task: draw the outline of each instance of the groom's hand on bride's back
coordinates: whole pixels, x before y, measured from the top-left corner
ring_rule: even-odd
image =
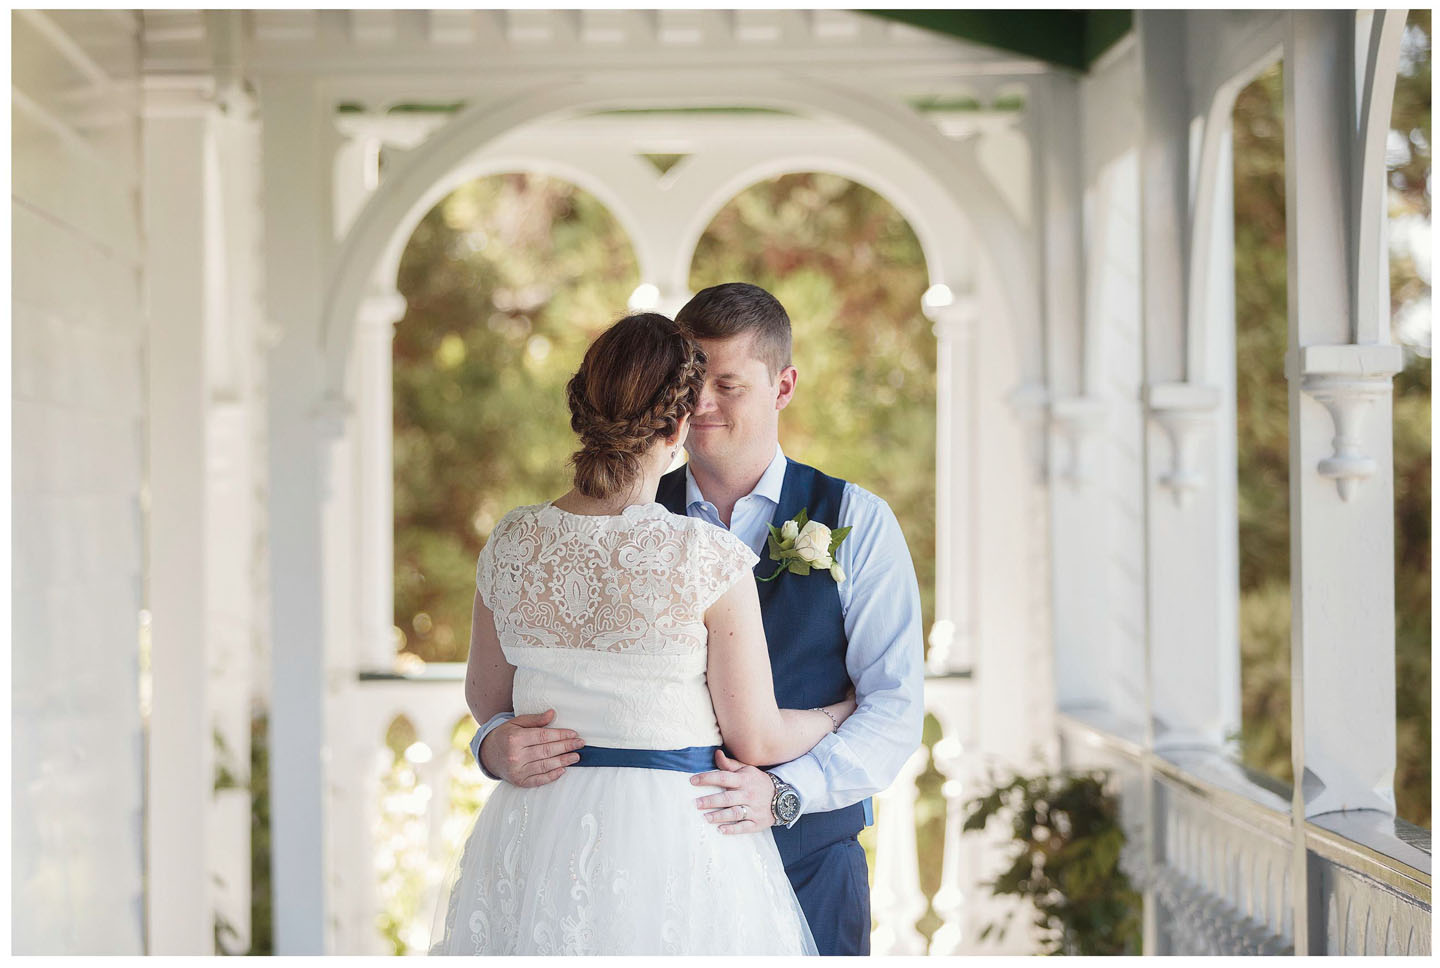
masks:
[[[538,787],[554,781],[564,774],[565,768],[579,761],[577,750],[586,745],[573,730],[548,728],[555,716],[555,709],[541,713],[520,715],[492,729],[481,744],[480,757],[487,771],[502,780],[521,787]]]

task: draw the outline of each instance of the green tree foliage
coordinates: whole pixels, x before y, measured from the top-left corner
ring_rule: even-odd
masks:
[[[568,457],[575,448],[563,391],[592,338],[625,312],[626,300],[639,281],[629,241],[612,216],[594,198],[566,183],[533,174],[488,177],[459,187],[423,218],[402,257],[397,284],[408,305],[394,339],[395,622],[399,649],[429,661],[463,661],[467,653],[476,556],[497,520],[511,507],[553,499],[569,489]]]
[[[1399,751],[1395,783],[1399,816],[1423,826],[1430,826],[1431,804],[1431,540],[1431,291],[1428,261],[1431,224],[1431,10],[1420,9],[1410,12],[1392,113],[1390,148],[1387,159],[1390,183],[1392,337],[1407,349],[1405,369],[1395,378],[1394,415],[1394,457],[1396,513],[1397,701],[1397,744]]]
[[[1238,480],[1239,505],[1242,679],[1242,756],[1248,765],[1290,782],[1291,772],[1288,402],[1282,363],[1287,344],[1285,203],[1282,65],[1275,65],[1240,93],[1234,111]],[[1393,107],[1389,149],[1392,339],[1406,349],[1406,365],[1394,383],[1397,765],[1395,787],[1399,816],[1424,827],[1430,823],[1430,287],[1427,257],[1430,216],[1430,11],[1420,9],[1410,14]]]
[[[567,184],[537,176],[510,175],[464,185],[425,216],[402,258],[398,285],[409,306],[395,337],[395,622],[405,650],[429,661],[465,659],[475,557],[497,519],[512,506],[552,499],[570,486],[565,460],[574,448],[562,391],[590,339],[620,315],[638,279],[625,234],[598,202]],[[782,441],[790,454],[867,487],[889,500],[901,522],[915,559],[927,620],[933,612],[935,341],[918,307],[928,280],[918,242],[904,219],[875,192],[836,176],[803,173],[765,182],[744,191],[719,213],[697,247],[691,287],[732,280],[749,280],[774,292],[792,316],[801,389],[782,423]]]
[[[917,571],[927,629],[933,617],[935,537],[935,404],[936,341],[919,305],[929,281],[919,243],[907,222],[889,203],[869,189],[841,177],[817,172],[782,176],[747,188],[717,214],[697,247],[689,284],[693,291],[726,281],[749,281],[775,294],[791,317],[799,382],[796,396],[781,420],[781,442],[788,455],[868,488],[888,501],[900,521]]]

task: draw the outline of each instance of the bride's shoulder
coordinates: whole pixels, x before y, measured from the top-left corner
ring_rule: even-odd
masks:
[[[739,538],[727,529],[702,519],[676,515],[680,522],[679,526],[693,542],[702,546],[727,550],[749,552],[748,546]]]
[[[523,527],[540,519],[550,504],[541,504],[517,506],[506,512],[496,523],[491,530],[491,536],[500,534],[518,527]]]

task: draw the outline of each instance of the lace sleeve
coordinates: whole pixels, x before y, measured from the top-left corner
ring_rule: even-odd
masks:
[[[694,537],[695,556],[693,573],[698,583],[698,600],[702,614],[741,578],[753,577],[753,569],[760,559],[741,540],[729,532],[703,522],[696,522],[699,526]]]
[[[494,559],[493,548],[496,536],[493,532],[491,537],[487,540],[478,557],[477,563],[475,584],[484,604],[493,610],[492,599],[493,563]]]
[[[504,534],[508,530],[515,512],[511,511],[504,516],[496,523],[478,557],[476,569],[476,587],[486,607],[495,612],[495,583],[497,567],[496,560]]]

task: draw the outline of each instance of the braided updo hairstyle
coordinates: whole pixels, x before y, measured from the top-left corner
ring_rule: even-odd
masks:
[[[672,320],[656,312],[627,315],[601,334],[589,347],[580,368],[567,385],[567,396],[572,428],[580,437],[581,448],[572,455],[575,488],[588,497],[604,498],[629,488],[641,476],[641,458],[657,439],[675,434],[681,420],[696,408],[704,378],[706,358],[698,344],[684,335]]]

